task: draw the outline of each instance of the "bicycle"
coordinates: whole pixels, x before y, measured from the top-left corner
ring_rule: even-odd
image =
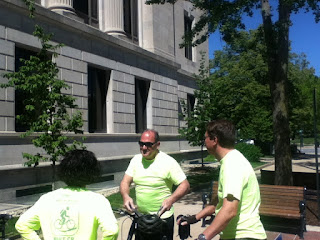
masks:
[[[163,240],[167,240],[166,236],[162,236],[163,229],[167,226],[166,225],[165,221],[160,218],[157,214],[143,214],[139,212],[136,210],[132,213],[122,209],[113,209],[113,211],[123,216],[127,216],[131,218],[132,222],[128,233],[127,240],[131,240],[132,239],[134,235],[140,239],[141,240],[151,240],[149,239],[158,240],[156,239]]]
[[[127,216],[132,219],[132,222],[128,233],[127,240],[131,240],[138,232],[138,227],[140,227],[141,229],[141,221],[138,220],[144,217],[144,221],[146,221],[147,222],[143,225],[149,225],[147,226],[142,226],[142,227],[150,229],[149,230],[149,234],[154,235],[153,228],[154,226],[152,226],[154,222],[159,221],[161,220],[164,225],[165,221],[163,220],[155,214],[151,215],[152,214],[143,214],[139,212],[136,210],[132,213],[122,209],[113,209],[113,211],[123,216]],[[178,234],[181,240],[184,240],[191,236],[190,235],[190,225],[181,225],[180,223],[179,227]],[[152,239],[155,240],[154,236],[151,238],[150,236],[148,237],[144,237],[140,235],[138,239],[144,240],[144,239],[148,240]],[[161,232],[160,222],[159,222],[155,224],[155,228],[156,227],[158,227],[158,233]],[[185,217],[187,216],[179,215],[177,218],[177,222],[180,217],[186,218]],[[167,240],[166,236],[162,236],[162,239],[163,240]],[[160,238],[161,240],[161,237],[157,236]],[[157,219],[159,220],[154,220]]]
[[[65,220],[61,219],[57,219],[55,222],[54,227],[59,230],[62,231],[62,230],[66,232],[67,231],[73,230],[75,227],[75,222],[71,219]]]

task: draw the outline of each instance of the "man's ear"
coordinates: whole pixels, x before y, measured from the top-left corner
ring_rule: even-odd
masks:
[[[218,145],[218,139],[215,135],[215,138],[214,136],[212,140],[216,146],[217,143]]]
[[[160,146],[160,142],[159,140],[156,144],[156,147],[159,148]]]

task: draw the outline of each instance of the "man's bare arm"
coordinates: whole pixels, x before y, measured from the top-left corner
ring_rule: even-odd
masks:
[[[185,179],[185,180],[181,182],[177,188],[170,197],[166,199],[163,201],[161,210],[159,213],[160,216],[166,211],[170,210],[172,206],[172,204],[179,200],[180,199],[186,194],[190,191],[190,185],[187,179]]]
[[[120,184],[120,192],[122,196],[123,200],[124,207],[128,210],[131,211],[133,211],[135,208],[133,200],[129,195],[130,191],[130,186],[133,181],[133,178],[130,176],[126,174],[125,174]]]
[[[188,216],[186,221],[183,221],[181,224],[182,225],[186,225],[195,223],[201,220],[201,219],[211,215],[214,214],[215,210],[216,207],[212,205],[207,205],[206,207],[201,210],[201,211],[194,215]],[[177,223],[179,226],[181,221],[181,217],[177,222]]]
[[[210,226],[202,233],[205,235],[206,239],[211,239],[222,231],[228,224],[231,219],[237,215],[239,200],[238,200],[231,195],[228,195],[227,198],[223,198],[223,205],[221,209],[214,219]]]

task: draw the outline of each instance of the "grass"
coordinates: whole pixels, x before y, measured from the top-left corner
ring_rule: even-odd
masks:
[[[113,194],[107,197],[107,199],[108,199],[110,203],[112,208],[115,209],[122,208],[123,206],[123,202],[120,192]],[[129,194],[131,198],[132,198],[134,202],[136,202],[135,199],[135,188],[131,188]]]
[[[263,162],[250,162],[253,168],[256,168],[265,164],[267,163]]]
[[[306,145],[314,145],[314,138],[303,138],[303,144]],[[299,147],[300,143],[300,138],[298,137],[290,142],[292,143],[290,144],[297,144]]]
[[[217,160],[213,157],[215,156],[209,155],[208,155],[204,158],[204,162],[216,162]]]
[[[5,234],[6,232],[5,236],[6,238],[13,237],[18,235],[20,234],[16,231],[15,226],[16,221],[17,223],[18,217],[14,217],[12,218],[6,222],[5,227]]]

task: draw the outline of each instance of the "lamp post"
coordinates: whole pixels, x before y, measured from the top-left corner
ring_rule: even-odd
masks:
[[[303,143],[303,130],[301,130],[303,129],[299,130],[300,142],[300,153],[303,146],[304,146]]]
[[[317,112],[316,95],[316,89],[314,89],[313,101],[314,113],[314,139],[315,151],[316,169],[316,180],[317,194],[318,212],[318,219],[320,219],[320,200],[319,183],[319,178],[318,161],[318,147],[317,130]]]

